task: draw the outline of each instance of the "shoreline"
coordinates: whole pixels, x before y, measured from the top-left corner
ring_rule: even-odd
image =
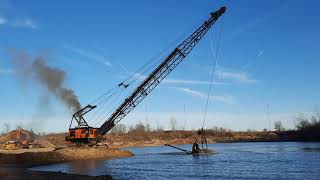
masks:
[[[15,179],[19,180],[22,179],[30,179],[41,180],[39,179],[61,180],[74,178],[86,180],[97,179],[97,180],[108,179],[112,179],[111,175],[94,176],[74,174],[69,174],[61,172],[41,171],[31,170],[30,168],[43,165],[47,165],[54,164],[77,161],[82,161],[95,159],[106,160],[118,158],[123,158],[135,156],[130,151],[112,148],[90,148],[92,149],[84,148],[65,148],[54,151],[48,152],[25,152],[17,154],[4,153],[0,153],[0,175],[1,179],[6,179],[10,180]]]
[[[118,148],[127,148],[152,147],[156,147],[165,146],[165,144],[180,145],[188,145],[186,144],[192,145],[193,143],[194,142],[189,142],[175,143],[175,141],[179,141],[179,139],[175,139],[177,140],[170,142],[172,143],[156,143],[153,141],[142,141],[138,143],[131,143],[131,145],[126,145],[120,144],[114,145],[111,147]],[[296,140],[220,140],[218,141],[212,141],[208,142],[208,144],[225,143],[257,143],[262,142],[260,143],[277,142],[291,142],[312,143],[320,143],[320,141],[314,141]],[[198,144],[200,144],[199,141]]]
[[[275,142],[282,143],[288,142],[305,143],[320,143],[320,141],[313,141],[295,140],[240,140],[236,141],[224,141],[212,142],[208,142],[208,144],[215,144],[219,143],[224,144],[224,143],[228,144],[235,143],[271,143]],[[158,147],[165,146],[165,144],[153,144],[149,142],[147,143],[139,143],[138,145],[128,146],[116,146],[116,148],[135,148],[152,147]],[[171,143],[171,145],[190,145],[190,149],[191,148],[193,143],[188,143],[189,142],[185,143]],[[198,144],[200,144],[199,141]],[[170,144],[169,142],[168,144]]]

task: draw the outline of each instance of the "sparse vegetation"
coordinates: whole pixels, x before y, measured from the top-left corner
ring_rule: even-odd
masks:
[[[141,122],[140,122],[134,126],[130,126],[129,131],[130,132],[141,132],[139,133],[144,132],[147,130],[147,129],[145,125]]]
[[[7,133],[11,130],[10,125],[9,123],[3,123],[3,127],[2,134],[6,134]]]
[[[319,141],[320,139],[320,106],[318,105],[316,105],[313,112],[309,117],[305,114],[301,113],[296,116],[296,128],[300,133],[301,138],[304,140]]]
[[[274,129],[277,131],[284,131],[285,129],[283,126],[281,121],[275,121],[274,124]]]
[[[128,128],[127,127],[126,125],[122,124],[118,124],[114,126],[112,130],[111,128],[111,133],[114,134],[121,134],[126,133]]]
[[[177,120],[173,117],[170,118],[170,124],[172,132],[173,131],[177,130]]]

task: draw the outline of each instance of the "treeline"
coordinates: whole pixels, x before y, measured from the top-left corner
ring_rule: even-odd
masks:
[[[144,124],[141,122],[137,123],[139,124],[134,125],[130,125],[128,126],[124,124],[118,124],[111,129],[110,133],[113,134],[135,133],[142,132],[162,132],[166,131],[166,132],[170,131],[174,132],[175,131],[193,131],[191,132],[200,131],[198,130],[186,130],[183,128],[179,128],[179,129],[171,127],[170,130],[163,130],[165,129],[161,127],[153,128],[148,124]],[[204,129],[207,134],[214,135],[229,134],[227,133],[233,132],[229,129],[227,129],[222,127],[218,127],[214,126],[213,128]]]
[[[128,142],[145,141],[160,140],[171,142],[169,141],[176,140],[175,143],[193,143],[196,136],[200,135],[199,133],[200,129],[186,130],[182,127],[178,128],[175,124],[167,130],[157,127],[151,129],[150,125],[139,122],[138,124],[134,125],[129,125],[129,126],[122,124],[117,124],[108,134],[111,136],[106,136],[106,140],[111,137],[115,140],[119,142],[130,141]],[[214,127],[212,128],[208,128],[204,130],[205,136],[210,139],[214,141],[213,137],[220,138],[231,137],[232,135],[230,129],[226,129],[221,127]]]
[[[122,124],[118,124],[113,127],[110,132],[112,134],[121,134],[133,132],[148,132],[155,131],[151,129],[149,124],[144,124],[140,122],[138,124],[134,125],[126,126],[128,125]]]
[[[299,132],[299,135],[301,139],[309,141],[319,141],[320,139],[320,106],[315,106],[313,113],[309,116],[308,116],[305,114],[299,114],[296,118],[296,128]]]
[[[287,129],[282,125],[281,121],[277,121],[274,123],[274,127],[275,131],[280,138],[284,137],[294,141],[320,141],[320,106],[316,105],[314,108],[313,112],[310,114],[301,113],[296,116],[295,119],[295,129]]]

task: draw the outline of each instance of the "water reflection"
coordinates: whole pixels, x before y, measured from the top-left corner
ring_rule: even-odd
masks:
[[[320,152],[320,148],[304,147],[306,148],[302,148],[303,151],[310,152]]]
[[[94,174],[94,173],[99,167],[103,166],[106,161],[104,160],[87,160],[85,161],[78,161],[62,164],[62,166],[61,168],[64,172],[72,174]]]

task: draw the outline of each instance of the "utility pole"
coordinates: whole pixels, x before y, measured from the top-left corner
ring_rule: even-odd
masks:
[[[184,117],[184,129],[186,131],[187,130],[186,127],[186,117]],[[185,116],[186,113],[185,108],[185,103],[183,107],[184,107],[184,116]]]
[[[146,98],[145,104],[146,118],[145,116],[146,120],[145,118],[146,122],[146,130],[149,131],[149,127],[148,118],[148,111],[147,104],[147,100]]]
[[[271,105],[267,104],[267,119],[269,123],[269,131],[271,131],[271,127],[270,116],[270,106]]]

